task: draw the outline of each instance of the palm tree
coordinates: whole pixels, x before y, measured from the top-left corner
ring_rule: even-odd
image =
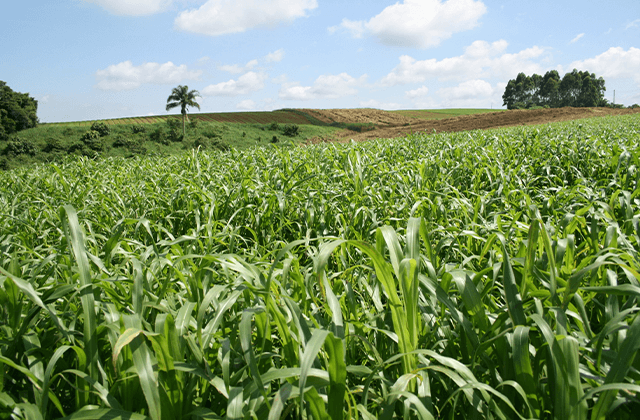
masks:
[[[185,120],[187,112],[187,107],[196,107],[200,111],[200,107],[195,99],[201,95],[195,90],[188,91],[188,86],[179,85],[178,87],[172,89],[172,93],[167,100],[166,110],[168,111],[173,108],[180,106],[181,110],[183,126],[183,138],[186,134],[185,125]]]

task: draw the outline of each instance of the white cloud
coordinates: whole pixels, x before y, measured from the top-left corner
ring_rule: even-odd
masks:
[[[449,100],[461,100],[483,98],[491,96],[494,92],[493,86],[484,80],[470,80],[460,83],[459,86],[443,88],[437,91],[438,95]]]
[[[629,29],[633,27],[637,27],[640,26],[640,19],[637,19],[633,21],[626,25],[625,29]]]
[[[96,87],[103,90],[130,90],[135,89],[144,84],[174,84],[182,82],[184,80],[198,80],[203,71],[198,70],[194,71],[188,70],[186,65],[175,66],[171,61],[163,64],[155,63],[145,63],[135,67],[130,60],[115,65],[111,65],[105,69],[96,71],[96,77],[98,81]]]
[[[584,60],[571,63],[570,69],[587,70],[594,73],[599,77],[608,78],[632,78],[638,83],[640,83],[640,49],[632,47],[627,51],[620,47],[613,47],[603,53],[595,57]]]
[[[390,102],[381,102],[373,99],[366,101],[361,101],[359,104],[360,107],[367,108],[371,108],[387,110],[392,110],[399,109],[403,106],[401,104]]]
[[[576,42],[582,38],[585,34],[583,33],[578,34],[575,38],[573,38],[570,42],[570,44],[572,44]]]
[[[423,86],[417,89],[408,91],[405,92],[405,96],[408,98],[413,99],[426,96],[427,95],[429,90],[428,87],[427,87],[423,85]]]
[[[258,65],[258,61],[259,60],[255,59],[250,61],[246,64],[244,66],[240,66],[236,64],[232,65],[223,65],[219,67],[220,70],[228,72],[232,74],[237,74],[249,71],[253,68]]]
[[[252,100],[244,100],[236,104],[236,109],[241,110],[253,110],[257,109],[256,103]]]
[[[200,92],[206,96],[234,96],[247,94],[253,92],[258,91],[264,88],[264,82],[267,76],[264,74],[251,71],[241,76],[236,80],[229,80],[229,81],[207,86]]]
[[[158,13],[164,11],[172,2],[172,0],[138,0],[134,1],[128,0],[80,0],[82,1],[99,5],[111,13],[118,15],[148,15]]]
[[[352,21],[348,19],[344,18],[339,26],[335,26],[328,28],[329,32],[333,33],[337,32],[341,28],[350,33],[352,37],[357,39],[362,38],[366,31],[365,26],[365,22],[361,21]]]
[[[279,49],[275,51],[266,55],[265,60],[268,62],[279,62],[283,59],[284,55],[284,51],[283,49]]]
[[[364,33],[369,33],[377,38],[379,42],[386,45],[406,47],[427,48],[436,46],[456,33],[472,29],[478,25],[479,18],[486,13],[486,6],[479,0],[406,0],[387,7],[379,14],[367,22],[344,19],[339,26],[329,28],[329,32],[335,32],[339,27],[349,32],[356,38],[362,37]]]
[[[512,78],[520,72],[528,74],[542,71],[541,65],[531,60],[541,57],[546,50],[536,46],[521,51],[515,54],[505,54],[504,51],[508,45],[506,41],[500,40],[490,44],[485,41],[476,41],[466,48],[463,55],[440,60],[430,59],[419,61],[409,55],[404,55],[399,58],[400,62],[389,74],[381,79],[379,83],[385,86],[413,83],[421,83],[431,78],[436,78],[440,80],[463,80],[473,78],[487,78],[491,77]]]
[[[305,17],[308,10],[316,9],[318,5],[316,0],[209,0],[198,9],[183,11],[175,20],[176,27],[185,31],[214,36],[244,32],[249,29],[266,26],[275,26],[280,23],[289,22],[301,17]]]
[[[283,85],[279,92],[279,98],[286,100],[301,100],[324,99],[334,99],[357,94],[357,86],[363,84],[367,77],[366,74],[357,79],[345,73],[337,75],[322,75],[317,78],[312,86],[301,86],[296,83],[287,84]]]

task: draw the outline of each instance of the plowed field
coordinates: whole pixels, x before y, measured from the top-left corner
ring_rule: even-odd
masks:
[[[631,114],[637,114],[640,118],[640,109],[582,108],[567,108],[528,110],[517,110],[483,113],[436,120],[428,120],[412,118],[396,113],[370,109],[302,110],[325,122],[369,122],[379,125],[378,129],[361,133],[345,130],[339,133],[339,137],[344,141],[353,140],[359,141],[376,138],[394,138],[417,132],[449,132],[496,128],[521,125],[532,125],[612,115]]]

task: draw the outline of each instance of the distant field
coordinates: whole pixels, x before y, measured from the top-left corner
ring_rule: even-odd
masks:
[[[488,113],[506,111],[503,109],[466,109],[447,109],[425,110],[406,110],[392,111],[390,112],[398,113],[405,116],[414,118],[427,120],[438,119],[442,119],[466,115],[482,113]]]
[[[250,123],[265,124],[275,122],[285,124],[311,124],[310,120],[303,113],[285,110],[279,111],[249,112],[207,113],[188,114],[189,119],[197,119],[202,121],[215,122]],[[134,117],[100,120],[109,125],[130,124],[151,124],[161,122],[170,118],[181,118],[180,113],[163,116]],[[47,125],[78,126],[90,126],[94,121],[79,121],[75,122],[47,123]]]

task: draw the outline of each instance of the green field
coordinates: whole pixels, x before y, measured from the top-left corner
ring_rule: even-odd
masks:
[[[268,124],[274,122],[282,124],[310,124],[310,116],[302,112],[291,110],[277,110],[275,111],[254,112],[206,113],[197,113],[189,114],[189,119],[193,119],[204,122],[225,122],[249,124]],[[156,116],[119,118],[103,120],[107,125],[134,124],[151,124],[161,122],[171,118],[181,118],[181,113]],[[88,127],[96,121],[78,121],[74,122],[46,123],[47,125],[82,127]]]
[[[506,111],[506,109],[468,109],[464,108],[462,109],[445,109],[423,110],[406,110],[390,111],[409,117],[427,120],[450,118],[465,115],[470,115],[482,113],[489,113]]]
[[[271,121],[266,124],[206,121],[192,117],[187,125],[186,137],[182,137],[182,124],[179,118],[167,118],[159,122],[151,123],[138,123],[137,119],[128,119],[129,123],[114,123],[108,120],[103,122],[109,130],[108,134],[97,139],[85,138],[94,123],[82,125],[62,123],[58,124],[44,124],[16,133],[14,140],[0,143],[0,170],[41,163],[60,163],[80,157],[99,158],[144,156],[159,157],[180,154],[193,149],[225,149],[232,148],[240,150],[275,143],[283,145],[296,145],[313,138],[331,139],[340,128],[327,125],[301,124],[281,124],[276,121]],[[297,127],[295,133],[287,131],[287,127]]]
[[[227,152],[194,150],[174,156],[88,159],[20,168],[0,173],[0,387],[0,418],[25,419],[514,419],[635,419],[640,408],[640,303],[640,171],[640,121],[636,115],[495,130],[416,135],[401,139],[290,148],[271,145]]]

